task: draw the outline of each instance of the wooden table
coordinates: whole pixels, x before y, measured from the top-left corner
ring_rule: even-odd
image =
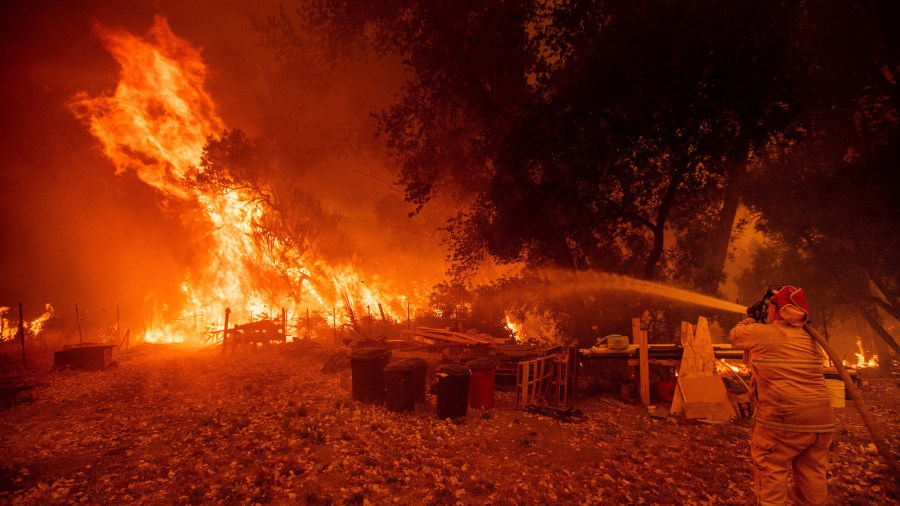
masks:
[[[634,335],[638,337],[638,343],[632,344],[624,349],[603,349],[599,352],[594,352],[590,349],[579,350],[580,358],[584,360],[626,360],[628,366],[638,366],[638,385],[642,404],[650,404],[649,368],[650,364],[672,367],[678,367],[684,350],[683,346],[672,344],[652,344],[646,343],[646,331],[637,330]],[[743,356],[743,349],[732,348],[730,344],[713,345],[714,354],[717,359],[740,360]]]

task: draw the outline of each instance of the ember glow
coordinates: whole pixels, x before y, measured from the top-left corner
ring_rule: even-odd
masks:
[[[750,369],[746,364],[740,363],[725,362],[725,361],[720,359],[716,363],[716,367],[718,372],[723,373],[730,373],[743,374],[745,375],[750,374]]]
[[[277,243],[255,240],[258,225],[266,213],[276,212],[256,195],[244,190],[218,192],[198,190],[190,178],[204,170],[200,163],[208,138],[223,135],[226,126],[211,95],[206,90],[207,69],[199,50],[173,33],[164,17],[157,17],[145,36],[97,27],[97,34],[120,67],[120,80],[113,94],[93,97],[83,93],[76,96],[70,107],[101,143],[104,154],[115,164],[118,172],[133,171],[143,181],[159,190],[165,197],[195,204],[205,217],[211,241],[204,267],[192,271],[182,285],[184,310],[180,318],[167,322],[158,312],[143,337],[149,342],[194,342],[207,331],[222,327],[225,306],[232,308],[232,323],[279,315],[285,307],[289,320],[305,311],[335,312],[349,304],[364,308],[380,304],[389,316],[405,314],[405,294],[396,294],[371,276],[364,276],[351,265],[333,265],[310,250],[298,253]],[[156,308],[164,308],[167,301],[153,301]],[[263,186],[262,191],[271,193],[273,188]]]

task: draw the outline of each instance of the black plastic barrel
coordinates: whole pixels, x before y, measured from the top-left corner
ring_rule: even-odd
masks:
[[[351,355],[350,359],[352,375],[352,399],[374,404],[384,402],[386,394],[386,390],[384,370],[390,359],[391,353],[389,349],[374,347],[356,349]]]
[[[424,403],[426,400],[426,381],[427,361],[421,358],[408,358],[398,361],[400,362],[408,364],[412,371],[412,383],[411,388],[413,393],[414,401],[417,403]]]
[[[413,411],[415,407],[415,397],[413,377],[413,369],[412,365],[402,360],[388,365],[384,369],[384,375],[386,387],[386,405],[389,410],[396,412]]]
[[[470,370],[466,367],[454,364],[440,365],[436,370],[437,381],[435,387],[437,398],[437,416],[442,419],[449,418],[453,419],[464,418],[467,414],[469,390]]]

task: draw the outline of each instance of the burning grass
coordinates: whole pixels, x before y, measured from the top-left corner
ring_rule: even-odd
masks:
[[[62,350],[68,345],[74,345],[87,341],[81,338],[77,330],[62,328],[43,329],[38,335],[26,335],[24,363],[30,374],[49,371],[54,367],[54,357],[56,352]],[[23,372],[23,354],[21,342],[16,339],[0,341],[0,378]],[[105,331],[91,332],[89,338],[91,343],[119,344],[114,328]]]
[[[189,352],[173,347],[143,345],[123,353],[118,368],[100,372],[62,372],[42,375],[36,383],[35,401],[0,413],[0,449],[6,457],[0,472],[0,504],[109,503],[123,504],[276,503],[339,504],[551,504],[555,503],[746,504],[753,502],[747,441],[751,423],[745,419],[721,425],[692,425],[651,417],[640,406],[607,402],[607,398],[584,396],[577,405],[586,415],[583,423],[567,423],[514,409],[512,393],[499,393],[497,406],[491,411],[471,411],[463,424],[435,419],[434,398],[411,414],[400,414],[352,401],[338,383],[338,376],[318,372],[331,354],[296,345],[224,356],[217,350]],[[865,453],[868,437],[855,409],[838,410],[839,427],[831,480],[834,504],[890,503],[898,497],[882,465]],[[897,386],[891,381],[872,380],[865,390],[873,411],[896,448]]]
[[[64,345],[68,343],[78,342],[77,336],[72,336],[70,332],[55,329],[42,331],[38,336],[30,336],[26,338],[25,361],[29,369],[48,371],[53,367],[54,353],[59,350],[63,349]],[[9,373],[22,370],[22,346],[18,340],[8,340],[0,342],[0,370]]]

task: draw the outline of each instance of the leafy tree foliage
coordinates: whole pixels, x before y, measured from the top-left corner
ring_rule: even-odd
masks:
[[[644,0],[636,2],[439,2],[383,1],[360,10],[348,3],[319,2],[300,12],[304,19],[343,40],[369,35],[378,48],[403,55],[411,75],[397,104],[380,114],[381,131],[401,162],[400,180],[406,188],[408,200],[422,207],[438,192],[461,189],[473,200],[451,224],[455,273],[465,276],[487,260],[503,263],[525,261],[528,265],[611,269],[657,278],[667,250],[666,234],[683,234],[695,227],[697,214],[720,212],[724,193],[749,153],[788,123],[789,89],[779,75],[794,10],[783,2],[765,2],[748,7],[726,2],[677,2]],[[726,245],[733,216],[724,216]],[[283,17],[269,21],[283,27],[289,21]]]
[[[896,169],[900,161],[900,127],[897,77],[900,73],[897,33],[889,19],[896,20],[896,6],[890,2],[869,1],[850,4],[843,2],[820,2],[809,13],[799,35],[806,43],[815,67],[810,75],[817,84],[805,99],[802,120],[807,127],[801,140],[776,139],[751,173],[755,183],[747,193],[747,200],[759,212],[758,228],[787,247],[770,253],[773,273],[790,266],[782,275],[811,284],[819,301],[828,307],[855,311],[862,315],[896,353],[900,349],[883,324],[885,317],[897,322],[900,315],[900,238],[895,229],[900,212],[900,174]],[[834,33],[843,33],[838,44]]]
[[[812,187],[857,213],[868,191],[880,195],[897,183],[887,171],[866,182],[835,169],[886,167],[894,158],[896,111],[896,40],[882,40],[873,54],[873,37],[888,36],[884,2],[805,2],[798,0],[766,0],[755,2],[661,0],[552,2],[538,0],[441,2],[422,0],[378,0],[362,4],[321,0],[298,11],[304,29],[325,33],[330,51],[359,50],[362,44],[402,57],[410,76],[393,106],[378,114],[379,131],[395,154],[407,200],[422,208],[440,194],[462,197],[461,212],[448,223],[453,279],[437,293],[445,298],[467,284],[484,264],[522,265],[526,274],[549,268],[579,271],[595,269],[674,281],[713,293],[717,291],[739,202],[744,198],[760,213],[762,229],[792,244],[804,240],[799,251],[823,268],[843,253],[869,247],[870,254],[857,256],[866,282],[853,289],[860,294],[868,283],[881,287],[879,307],[887,312],[897,288],[887,257],[870,252],[897,211],[888,203],[863,227],[837,227],[836,206],[814,202]],[[594,298],[573,296],[562,304],[582,337],[586,326],[575,315],[598,314]],[[782,213],[784,200],[822,211],[820,226],[810,227],[803,213]],[[294,19],[283,15],[269,20],[268,32],[292,33]],[[846,47],[832,35],[850,29]],[[831,157],[828,165],[813,161],[815,157]],[[783,170],[790,163],[807,169]]]
[[[551,55],[538,61],[537,101],[507,138],[498,166],[507,171],[494,178],[499,183],[485,201],[509,205],[515,217],[516,203],[544,217],[537,227],[522,227],[541,235],[520,241],[521,250],[562,251],[555,264],[563,266],[566,255],[577,268],[600,268],[635,274],[651,279],[660,277],[662,268],[692,284],[701,284],[689,265],[668,264],[664,255],[695,247],[704,234],[689,233],[718,223],[725,199],[748,155],[762,146],[771,134],[789,128],[792,91],[778,76],[785,66],[787,28],[797,13],[779,2],[738,7],[732,3],[642,1],[625,3],[565,3],[549,12],[544,36]],[[723,217],[726,233],[719,241],[727,245],[737,201]],[[518,199],[503,192],[510,185],[504,176],[526,189]],[[544,230],[557,230],[555,249]],[[468,234],[476,234],[486,220],[481,220]],[[667,244],[667,234],[681,241]],[[717,287],[717,277],[705,285]]]

